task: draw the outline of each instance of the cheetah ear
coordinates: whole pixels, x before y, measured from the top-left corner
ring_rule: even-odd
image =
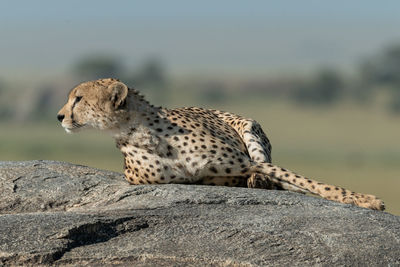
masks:
[[[128,93],[128,88],[124,83],[120,82],[116,82],[112,84],[108,87],[108,88],[111,95],[110,98],[112,104],[115,109],[117,109],[123,105],[127,97]]]

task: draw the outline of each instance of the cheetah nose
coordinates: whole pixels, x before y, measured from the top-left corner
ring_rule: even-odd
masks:
[[[62,122],[65,116],[65,115],[58,114],[57,117],[57,119],[61,122]]]

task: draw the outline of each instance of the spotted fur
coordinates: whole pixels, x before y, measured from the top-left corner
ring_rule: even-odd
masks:
[[[271,145],[266,135],[256,121],[225,112],[194,107],[187,108],[169,109],[153,106],[142,97],[137,90],[128,88],[124,83],[114,79],[101,79],[80,84],[70,92],[68,101],[58,113],[58,118],[69,133],[85,128],[94,128],[111,132],[118,147],[124,155],[125,177],[132,184],[154,184],[181,183],[255,187],[256,188],[282,189],[315,194],[327,199],[383,211],[384,203],[373,195],[355,193],[343,188],[318,182],[271,164]]]

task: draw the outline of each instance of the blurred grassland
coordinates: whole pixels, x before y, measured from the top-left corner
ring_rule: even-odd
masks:
[[[207,104],[203,106],[225,110],[256,119],[260,123],[270,139],[273,148],[272,153],[273,163],[320,181],[342,186],[355,191],[377,195],[385,201],[388,212],[400,215],[400,141],[400,118],[389,115],[377,105],[366,107],[343,103],[331,108],[300,108],[286,102],[257,97],[244,100],[237,98],[229,99],[229,104]],[[23,160],[44,159],[65,161],[105,169],[122,172],[122,156],[111,137],[106,134],[93,131],[88,131],[77,134],[66,134],[55,118],[51,123],[0,123],[0,160]],[[181,93],[178,100],[173,98],[174,94],[169,95],[169,107],[198,105],[199,101]]]

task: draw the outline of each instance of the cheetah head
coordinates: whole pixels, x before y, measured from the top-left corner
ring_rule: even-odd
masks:
[[[103,130],[111,130],[115,128],[126,112],[124,109],[128,92],[128,87],[123,83],[115,79],[109,78],[86,82],[79,85],[72,89],[69,95],[67,103],[62,107],[56,116],[62,125],[67,132],[75,132],[84,128],[93,128]]]

